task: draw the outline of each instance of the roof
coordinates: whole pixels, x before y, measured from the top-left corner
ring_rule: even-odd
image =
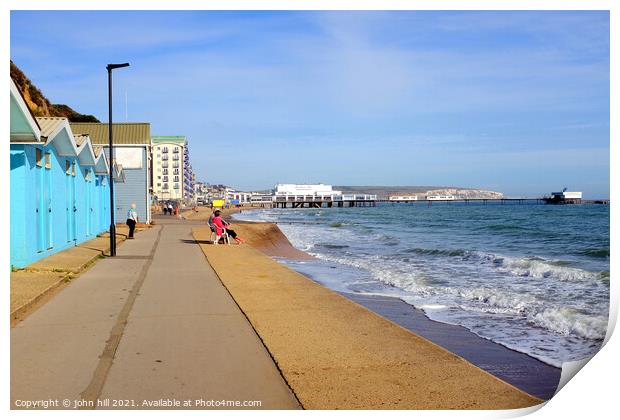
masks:
[[[59,126],[68,121],[66,117],[36,117],[36,121],[41,128],[41,135],[44,137],[48,137],[52,134],[57,130]]]
[[[186,136],[153,136],[151,139],[153,144],[154,143],[171,143],[186,144]]]
[[[89,137],[88,135],[74,135],[75,141],[77,145],[77,146],[81,146]]]
[[[149,145],[151,140],[150,131],[150,123],[113,123],[113,140],[115,145],[121,144],[128,145]],[[108,123],[72,123],[70,125],[73,132],[77,135],[89,135],[93,144],[107,145],[109,141],[108,136],[109,136]]]
[[[37,142],[41,141],[41,129],[32,112],[26,102],[22,93],[11,77],[10,94],[11,99],[10,114],[10,142],[29,142],[33,141]]]

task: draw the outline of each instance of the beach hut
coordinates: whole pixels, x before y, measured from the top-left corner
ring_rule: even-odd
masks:
[[[150,150],[151,146],[150,123],[113,123],[113,135],[115,158],[115,164],[122,167],[123,181],[117,185],[115,177],[115,215],[116,223],[124,223],[129,209],[132,203],[136,203],[136,209],[140,222],[151,223],[151,181],[150,177],[151,155]],[[108,157],[109,135],[108,124],[100,123],[75,123],[70,123],[73,133],[90,137],[94,149],[101,148]]]
[[[93,238],[109,228],[109,186],[107,181],[108,163],[103,151],[93,149],[89,136],[74,136],[66,118],[58,117],[34,117],[14,82],[11,80],[10,184],[10,248],[11,252],[10,261],[12,267],[20,268],[59,251]]]

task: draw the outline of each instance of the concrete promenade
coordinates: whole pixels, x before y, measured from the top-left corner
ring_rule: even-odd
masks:
[[[299,408],[299,404],[282,377],[260,339],[212,270],[191,235],[192,222],[166,217],[156,219],[156,226],[138,234],[135,240],[126,242],[118,248],[118,257],[101,260],[52,299],[11,330],[11,402],[13,408],[37,401],[51,400],[59,402],[51,408],[64,408],[62,400],[67,400],[72,408],[77,400],[89,408],[209,408],[213,401],[261,401],[261,408]],[[175,399],[181,403],[191,399],[192,406],[165,407]],[[114,407],[114,400],[122,400],[121,406]],[[98,400],[110,405],[96,407]],[[203,405],[196,406],[196,400],[203,401]]]

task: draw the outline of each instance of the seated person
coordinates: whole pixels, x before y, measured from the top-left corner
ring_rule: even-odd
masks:
[[[245,242],[238,236],[234,230],[230,229],[230,224],[222,219],[220,210],[216,210],[210,218],[208,223],[215,232],[217,236],[221,236],[221,233],[225,230],[227,234],[235,240],[237,244],[241,244]]]

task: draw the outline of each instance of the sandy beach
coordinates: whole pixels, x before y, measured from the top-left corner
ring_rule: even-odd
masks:
[[[373,295],[362,295],[350,293],[341,293],[347,298],[450,351],[497,377],[538,398],[548,400],[554,395],[562,370],[523,353],[511,349],[481,337],[463,327],[430,320],[423,312],[397,298]],[[293,247],[291,243],[274,223],[233,221],[231,215],[245,209],[243,208],[222,209],[223,216],[233,223],[235,231],[246,240],[247,244],[268,256],[293,260],[305,260],[315,258]],[[199,207],[197,212],[193,211],[185,213],[189,220],[207,220],[212,211],[207,208]]]
[[[538,404],[543,401],[492,375],[459,356],[353,301],[351,296],[343,297],[268,257],[299,255],[300,251],[294,249],[275,225],[267,223],[245,223],[235,222],[233,228],[247,241],[247,245],[215,246],[209,243],[209,228],[194,228],[193,234],[220,279],[254,327],[304,408],[480,409],[505,409],[526,407]],[[383,306],[394,308],[393,301]],[[265,244],[264,238],[273,234]]]

